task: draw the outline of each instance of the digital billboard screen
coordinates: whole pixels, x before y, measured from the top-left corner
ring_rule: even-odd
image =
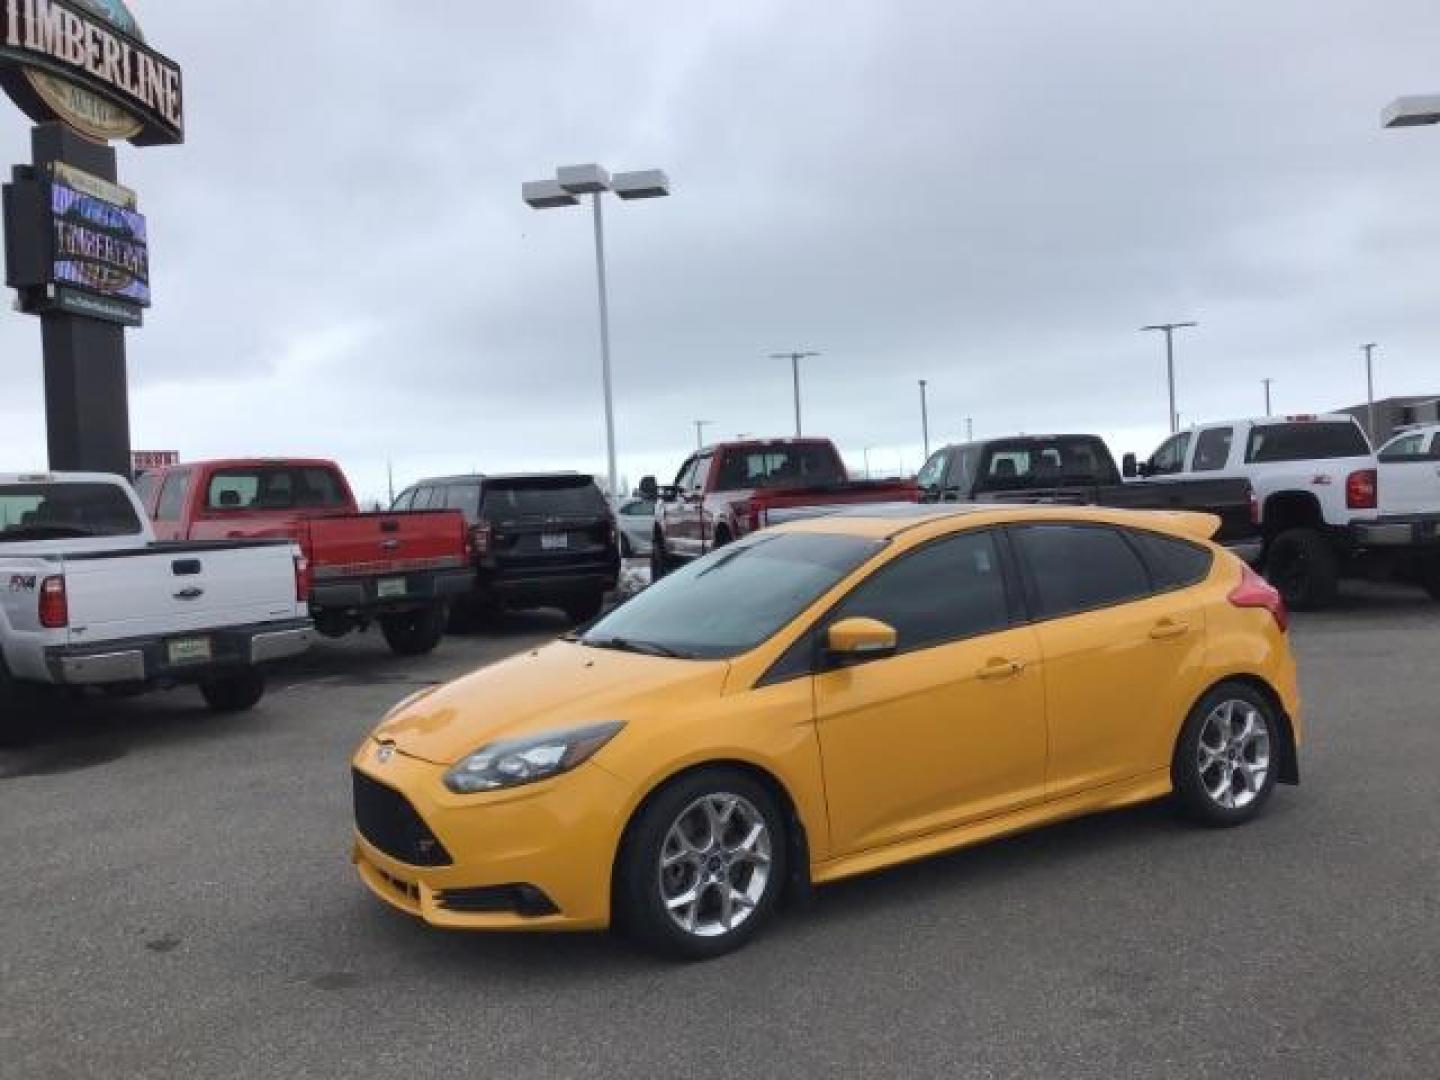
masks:
[[[151,305],[147,227],[145,217],[134,210],[72,187],[58,179],[51,182],[51,209],[53,232],[53,281],[113,299],[122,300],[144,307]]]

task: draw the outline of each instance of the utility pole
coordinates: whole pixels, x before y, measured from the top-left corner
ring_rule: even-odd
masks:
[[[974,427],[973,418],[967,417],[965,421],[966,425],[966,442],[974,442]]]
[[[708,426],[714,423],[714,421],[697,419],[693,421],[696,431],[696,445],[697,453],[703,449],[703,429]]]
[[[1368,343],[1361,346],[1365,356],[1367,391],[1367,427],[1369,436],[1373,445],[1377,440],[1375,421],[1374,398],[1373,363],[1373,350],[1378,347],[1376,343]]]
[[[1271,386],[1274,379],[1265,377],[1262,381],[1264,389],[1265,411],[1265,416],[1269,417],[1273,415],[1271,401]]]
[[[928,423],[927,380],[921,378],[919,382],[921,407],[922,433],[925,460],[929,461],[930,453],[929,432]]]
[[[870,461],[869,456],[870,448],[866,446],[863,450],[865,475],[868,481],[871,477]]]
[[[1191,321],[1148,325],[1141,328],[1141,332],[1159,331],[1164,333],[1166,342],[1167,378],[1169,397],[1169,421],[1171,434],[1175,433],[1180,429],[1176,405],[1174,352],[1173,345],[1173,335],[1175,330],[1196,327],[1198,323]]]
[[[389,500],[389,505],[393,506],[395,499],[394,481],[393,472],[393,461],[387,458],[387,476]]]
[[[799,368],[799,360],[820,356],[820,352],[810,351],[798,351],[786,353],[770,353],[770,359],[790,359],[792,366],[794,393],[795,432],[797,439],[802,435],[801,400]]]

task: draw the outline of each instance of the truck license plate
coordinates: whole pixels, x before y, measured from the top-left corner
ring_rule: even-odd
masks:
[[[568,533],[547,533],[541,535],[541,544],[542,550],[560,550],[568,548]]]
[[[377,587],[377,595],[380,600],[403,597],[408,593],[407,579],[403,578],[388,578],[379,580]]]
[[[212,657],[212,644],[208,637],[172,639],[167,645],[169,664],[176,665],[210,661]]]

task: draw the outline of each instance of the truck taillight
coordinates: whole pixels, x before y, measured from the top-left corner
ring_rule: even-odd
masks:
[[[471,553],[475,556],[485,556],[490,552],[493,539],[492,526],[487,522],[481,522],[471,527],[468,534]]]
[[[731,504],[731,511],[735,521],[745,533],[758,531],[762,526],[760,509],[755,500],[751,499],[737,501]]]
[[[1249,500],[1250,506],[1250,520],[1252,525],[1258,526],[1262,524],[1262,510],[1260,501],[1252,489]]]
[[[1247,565],[1242,567],[1241,582],[1229,593],[1228,600],[1234,606],[1240,608],[1262,608],[1269,611],[1283,633],[1288,631],[1289,614],[1281,594],[1254,570]]]
[[[63,576],[50,576],[42,581],[40,587],[38,615],[40,624],[44,629],[62,629],[68,626],[68,600],[65,580]]]
[[[1346,503],[1348,509],[1376,509],[1378,505],[1378,474],[1376,469],[1366,469],[1351,473],[1346,479]]]
[[[307,557],[303,553],[294,555],[295,594],[297,602],[303,603],[308,601],[311,590],[311,578],[310,565]]]

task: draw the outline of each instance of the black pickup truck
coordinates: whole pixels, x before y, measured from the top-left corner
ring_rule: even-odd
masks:
[[[1251,564],[1261,556],[1261,539],[1250,482],[1244,479],[1210,479],[1170,482],[1124,481],[1104,441],[1093,434],[1018,436],[944,447],[931,456],[917,477],[921,502],[1010,502],[1091,505],[1130,509],[1183,510],[1213,513],[1222,520],[1216,539]]]

